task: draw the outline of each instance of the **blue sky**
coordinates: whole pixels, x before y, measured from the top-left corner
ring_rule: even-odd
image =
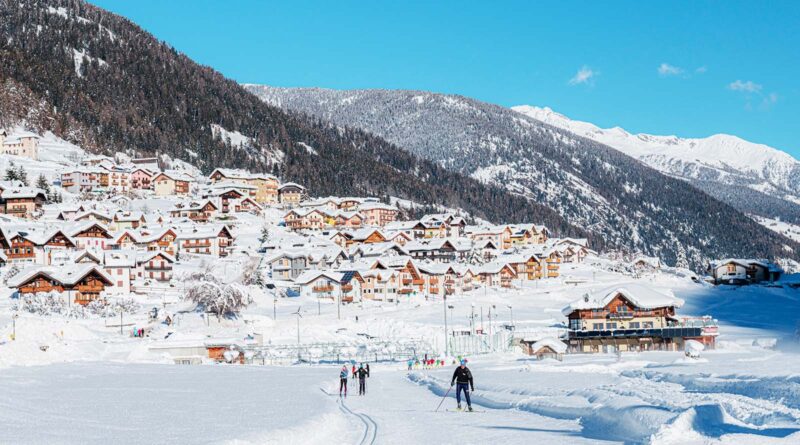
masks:
[[[679,1],[663,2],[449,2],[252,1],[218,2],[209,1],[91,0],[95,4],[127,17],[200,63],[209,65],[236,81],[281,86],[315,86],[341,89],[364,88],[401,88],[460,94],[507,106],[526,104],[550,107],[574,119],[590,121],[603,127],[620,126],[634,132],[698,137],[724,132],[779,148],[800,158],[800,143],[796,138],[800,122],[800,2]]]

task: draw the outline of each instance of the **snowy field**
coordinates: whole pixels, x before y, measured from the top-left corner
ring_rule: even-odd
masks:
[[[100,319],[68,320],[21,315],[16,324],[17,341],[0,343],[0,443],[369,443],[392,444],[421,443],[800,443],[800,352],[795,335],[800,312],[800,292],[789,287],[714,287],[662,272],[637,279],[652,286],[671,289],[688,303],[679,314],[711,314],[719,319],[722,331],[716,350],[703,352],[699,359],[687,359],[680,351],[566,356],[563,362],[552,360],[537,361],[518,352],[469,356],[476,388],[473,398],[477,413],[453,413],[455,401],[451,392],[439,412],[434,412],[448,389],[453,368],[407,371],[403,362],[373,362],[366,397],[358,397],[353,385],[350,396],[341,402],[337,396],[338,364],[174,366],[150,350],[151,346],[202,338],[263,333],[266,343],[291,345],[297,342],[297,318],[291,314],[301,307],[301,342],[334,342],[355,346],[365,341],[363,334],[390,342],[418,339],[437,347],[443,335],[443,303],[419,298],[398,305],[373,303],[345,306],[338,315],[334,303],[299,298],[274,300],[264,294],[237,320],[205,320],[200,313],[179,311],[180,301],[161,303],[178,314],[176,327],[155,326],[149,338],[137,339],[121,334],[112,321]],[[469,314],[483,309],[484,320],[476,319],[476,327],[488,328],[488,307],[495,305],[494,327],[511,321],[511,304],[518,331],[532,335],[558,331],[563,319],[559,309],[588,290],[633,279],[586,265],[565,268],[565,275],[587,281],[576,285],[552,280],[514,290],[481,290],[449,299],[448,322],[457,329],[469,329]],[[0,334],[6,340],[11,328],[7,299],[0,304]],[[343,360],[351,348],[342,349]]]

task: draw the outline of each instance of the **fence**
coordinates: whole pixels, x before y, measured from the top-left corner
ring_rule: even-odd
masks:
[[[499,331],[491,335],[485,334],[451,336],[448,340],[448,348],[450,355],[455,356],[473,355],[497,352],[507,352],[511,350],[513,334],[509,331]]]

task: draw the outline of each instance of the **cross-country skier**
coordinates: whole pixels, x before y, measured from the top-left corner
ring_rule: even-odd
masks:
[[[470,389],[474,392],[474,387],[473,378],[470,370],[466,366],[466,360],[462,359],[460,362],[460,366],[455,369],[451,382],[451,387],[455,384],[457,385],[456,389],[457,409],[461,411],[461,392],[464,392],[467,405],[469,411],[473,411],[471,404],[470,395],[469,393]]]
[[[356,372],[358,378],[359,386],[359,395],[365,395],[365,390],[366,380],[369,376],[368,371],[364,367],[363,362]]]
[[[340,372],[340,383],[339,394],[341,398],[343,391],[344,393],[345,398],[347,394],[348,372],[347,365],[343,365],[343,366]]]

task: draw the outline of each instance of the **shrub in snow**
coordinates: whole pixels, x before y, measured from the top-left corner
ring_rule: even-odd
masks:
[[[184,298],[189,301],[193,302],[197,307],[217,315],[217,317],[234,315],[253,302],[252,298],[243,286],[235,284],[229,284],[221,283],[216,277],[209,273],[196,273],[191,275],[189,281],[193,283],[187,290]]]
[[[20,269],[18,265],[14,265],[10,266],[7,270],[3,278],[5,284],[10,279],[19,273]]]

